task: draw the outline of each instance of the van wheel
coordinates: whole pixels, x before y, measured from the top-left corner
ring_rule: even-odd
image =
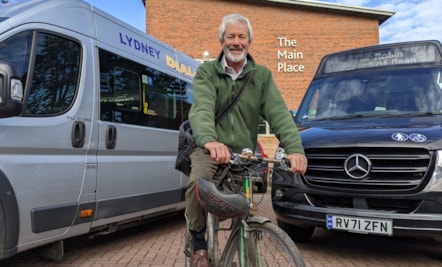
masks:
[[[6,233],[5,218],[4,214],[3,207],[2,203],[0,201],[0,256],[4,256],[3,253],[4,250],[5,252],[5,248],[4,246]]]
[[[291,237],[294,242],[300,242],[300,243],[304,242],[308,242],[311,237],[313,234],[315,227],[301,227],[283,222],[279,220],[277,220],[277,225],[283,230]]]

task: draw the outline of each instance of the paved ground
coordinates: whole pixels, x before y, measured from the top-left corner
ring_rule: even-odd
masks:
[[[183,235],[185,223],[182,215],[172,217],[121,231],[113,234],[90,240],[85,237],[75,238],[65,242],[65,257],[59,261],[51,261],[40,258],[31,252],[26,252],[0,262],[0,267],[124,267],[135,267],[184,266],[183,245]],[[393,237],[369,236],[339,232],[333,232],[317,229],[310,242],[298,245],[308,267],[331,267],[406,266],[442,266],[442,244],[431,240]],[[268,195],[266,195],[259,208],[259,213],[275,220]]]

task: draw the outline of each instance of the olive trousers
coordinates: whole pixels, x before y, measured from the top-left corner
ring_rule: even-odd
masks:
[[[208,154],[201,148],[197,147],[194,151],[190,156],[192,168],[187,186],[187,189],[185,197],[186,201],[186,207],[185,214],[190,230],[197,232],[201,232],[205,229],[206,223],[207,214],[204,210],[200,205],[197,199],[196,192],[196,184],[197,180],[201,178],[208,179],[212,179],[218,167],[219,163],[211,159],[209,154]]]

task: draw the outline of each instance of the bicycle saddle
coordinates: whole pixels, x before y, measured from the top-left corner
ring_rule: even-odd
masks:
[[[205,211],[211,213],[217,217],[221,219],[234,218],[245,216],[249,212],[250,208],[249,202],[243,193],[235,193],[229,190],[219,190],[217,186],[212,182],[201,178],[197,180],[196,187],[196,193],[198,201]]]

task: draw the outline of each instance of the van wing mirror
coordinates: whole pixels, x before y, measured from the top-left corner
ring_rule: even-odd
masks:
[[[12,117],[20,115],[22,113],[24,92],[23,85],[20,79],[18,79],[14,71],[13,67],[6,63],[0,61],[0,118]]]

